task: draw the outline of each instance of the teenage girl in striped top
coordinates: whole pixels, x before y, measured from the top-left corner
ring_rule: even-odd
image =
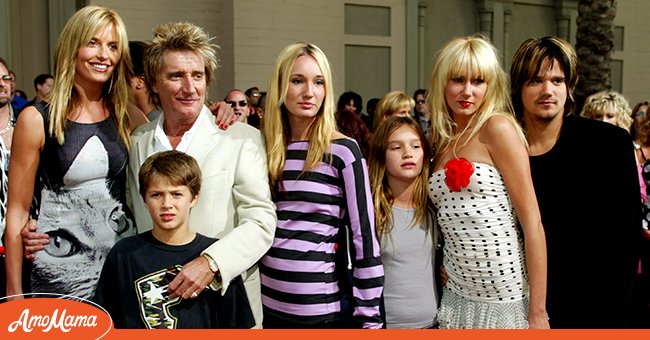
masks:
[[[270,186],[277,206],[278,222],[273,245],[260,264],[264,313],[264,328],[339,328],[347,326],[342,323],[341,299],[335,262],[335,253],[339,229],[349,225],[352,234],[354,303],[353,321],[357,326],[367,328],[380,328],[382,324],[379,311],[379,303],[383,288],[383,269],[375,229],[373,208],[366,163],[356,142],[336,131],[334,96],[330,66],[325,54],[314,44],[296,43],[286,47],[277,59],[267,96],[264,132],[268,154]]]

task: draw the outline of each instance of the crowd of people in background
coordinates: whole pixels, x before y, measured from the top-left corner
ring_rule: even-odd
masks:
[[[217,46],[203,29],[189,22],[160,24],[149,41],[128,41],[127,28],[117,12],[101,6],[86,6],[76,12],[64,26],[54,51],[54,74],[43,73],[34,78],[34,99],[22,98],[9,65],[0,57],[0,217],[1,291],[11,301],[35,294],[71,295],[104,305],[120,328],[650,328],[650,105],[646,100],[632,107],[621,93],[603,90],[576,104],[573,94],[578,78],[576,50],[566,41],[552,36],[525,40],[515,52],[508,76],[493,44],[482,35],[455,37],[437,51],[428,88],[389,91],[367,100],[352,90],[332,87],[332,70],[325,52],[312,43],[298,42],[286,46],[278,56],[266,91],[260,85],[230,89],[222,100],[211,101],[207,93],[218,65]]]

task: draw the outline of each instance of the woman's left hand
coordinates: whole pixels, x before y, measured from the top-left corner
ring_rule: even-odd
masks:
[[[216,123],[221,129],[225,130],[236,121],[239,119],[239,115],[237,115],[231,106],[222,100],[221,102],[209,103],[208,107],[211,112],[216,116]]]

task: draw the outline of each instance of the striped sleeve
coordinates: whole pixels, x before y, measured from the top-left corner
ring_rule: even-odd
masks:
[[[379,307],[384,285],[384,273],[381,261],[380,248],[375,227],[374,211],[366,162],[362,156],[359,148],[355,141],[348,139],[344,139],[333,145],[343,150],[337,150],[332,153],[341,157],[345,166],[342,171],[347,209],[356,255],[354,260],[353,281],[353,292],[355,303],[354,318],[365,328],[381,328],[382,324]]]

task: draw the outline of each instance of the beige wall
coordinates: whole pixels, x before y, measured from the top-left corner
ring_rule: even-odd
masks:
[[[35,97],[35,90],[33,86],[33,80],[39,73],[53,73],[53,64],[50,63],[50,52],[48,35],[49,30],[46,22],[35,22],[30,18],[43,16],[47,17],[47,7],[42,4],[46,1],[40,0],[25,0],[23,6],[19,10],[21,20],[20,43],[22,50],[21,57],[15,60],[16,72],[21,75],[16,87],[22,89],[28,94],[30,98]]]
[[[529,38],[537,38],[552,35],[556,35],[555,22],[555,10],[552,6],[552,0],[550,4],[539,4],[515,3],[513,7],[511,38],[511,45],[506,47],[508,52],[507,67],[509,71],[509,65],[512,60],[514,53],[522,42]],[[549,22],[554,25],[548,25]]]
[[[342,1],[312,1],[296,0],[274,1],[258,0],[240,1],[234,0],[234,19],[235,42],[233,46],[235,63],[234,70],[236,77],[231,86],[243,90],[253,86],[259,87],[262,91],[266,91],[275,61],[280,51],[287,45],[300,40],[318,45],[325,53],[331,63],[336,85],[343,79],[343,61],[344,55],[341,43],[343,39],[343,10]]]
[[[189,20],[206,29],[211,36],[216,36],[216,43],[221,46],[219,53],[222,67],[217,71],[217,82],[212,84],[210,94],[213,99],[222,99],[231,88],[238,88],[244,90],[252,86],[258,86],[261,90],[266,90],[275,60],[282,48],[292,42],[303,41],[314,43],[323,49],[328,56],[334,72],[336,81],[343,79],[343,49],[340,43],[343,39],[343,1],[315,1],[293,0],[277,1],[255,0],[183,0],[183,6],[178,6],[177,0],[95,0],[89,2],[107,6],[119,12],[127,25],[130,39],[137,40],[149,39],[153,27],[158,24],[173,21]]]
[[[426,9],[425,28],[424,62],[425,82],[427,87],[431,77],[431,72],[436,54],[445,42],[456,36],[470,34],[476,31],[477,27],[477,19],[475,15],[467,15],[467,13],[476,13],[476,7],[474,1],[470,0],[451,1],[445,0],[428,0]],[[453,17],[453,21],[448,19]]]
[[[178,0],[89,0],[88,3],[105,5],[118,11],[125,20],[131,40],[148,40],[155,25],[171,21],[189,20],[205,28],[221,47],[219,52],[222,67],[217,71],[217,82],[212,84],[210,94],[212,99],[221,99],[229,89],[256,86],[266,90],[276,56],[284,46],[299,39],[319,45],[329,57],[334,74],[336,94],[349,90],[346,86],[345,45],[390,46],[390,69],[375,70],[389,79],[391,89],[403,89],[410,93],[418,87],[427,87],[436,51],[452,37],[474,33],[482,29],[481,19],[491,17],[492,23],[491,36],[496,46],[502,51],[504,66],[508,69],[512,53],[525,38],[562,33],[560,18],[565,17],[570,41],[575,44],[576,0],[282,0],[182,0],[180,6]],[[50,52],[61,25],[80,1],[70,0],[0,0],[0,53],[18,73],[18,86],[33,96],[32,79],[37,73],[51,71]],[[646,42],[650,32],[646,17],[650,4],[648,0],[619,0],[615,24],[625,28],[624,50],[613,53],[613,58],[623,62],[622,91],[632,106],[637,101],[650,99],[650,88],[646,80],[650,75],[650,46]],[[345,35],[345,3],[391,7],[391,37]],[[556,7],[562,3],[566,8],[560,12]],[[418,12],[423,13],[422,22],[418,21]],[[356,71],[348,67],[348,73]]]
[[[90,0],[90,4],[106,6],[117,11],[125,22],[130,40],[151,40],[153,30],[157,25],[177,21],[190,21],[204,28],[210,36],[217,36],[216,43],[223,46],[218,55],[225,63],[232,62],[232,57],[229,53],[229,46],[232,42],[232,32],[225,31],[222,19],[226,21],[233,17],[231,1],[215,0],[140,0],[136,1],[130,0]],[[217,73],[217,79],[211,86],[209,95],[212,99],[224,97],[217,94],[223,82],[220,77],[227,81],[233,79],[233,74],[226,68],[222,68]],[[223,44],[219,38],[223,34]]]
[[[287,0],[283,1],[251,0],[221,0],[217,1],[201,0],[185,0],[182,9],[174,5],[176,1],[141,0],[137,1],[121,0],[95,0],[90,3],[108,6],[120,13],[128,28],[130,39],[137,40],[147,39],[151,34],[151,28],[160,23],[175,20],[189,20],[207,29],[221,47],[219,52],[222,67],[217,73],[217,83],[213,84],[210,94],[212,98],[222,99],[227,91],[233,88],[244,90],[255,85],[265,92],[277,55],[287,45],[296,41],[310,42],[319,46],[328,56],[334,75],[335,91],[337,95],[346,90],[345,65],[345,44],[391,45],[391,70],[376,70],[387,73],[392,84],[388,90],[406,88],[406,4],[417,5],[417,0],[359,0],[351,1],[337,0],[323,1]],[[344,30],[344,3],[391,7],[392,13],[391,22],[392,36],[385,38],[345,35]],[[155,16],[151,10],[152,6],[156,8]]]
[[[615,21],[615,25],[624,26],[625,33],[624,38],[624,50],[613,54],[613,59],[618,59],[623,60],[623,85],[622,92],[632,107],[638,102],[650,100],[650,28],[648,16],[650,5],[650,1],[644,0],[618,0],[617,15]]]
[[[4,33],[0,39],[0,56],[7,61],[10,67],[16,74],[17,78],[16,87],[24,91],[30,99],[36,95],[33,86],[33,79],[39,74],[52,72],[49,55],[50,53],[48,33],[47,8],[47,0],[0,0],[0,32]],[[34,18],[44,18],[39,20]]]
[[[391,46],[390,60],[391,69],[373,71],[386,73],[391,85],[387,90],[407,88],[406,53],[406,11],[407,3],[417,6],[417,0],[331,0],[327,1],[303,0],[270,1],[264,0],[249,0],[247,1],[234,1],[234,22],[235,42],[233,46],[235,62],[233,67],[236,75],[232,86],[243,90],[252,86],[257,86],[264,91],[268,88],[268,84],[273,67],[278,54],[287,45],[296,41],[304,41],[318,45],[326,54],[331,64],[334,78],[334,88],[337,95],[348,90],[356,90],[363,94],[364,88],[351,89],[347,87],[345,57],[346,45],[373,46]],[[363,5],[389,7],[391,11],[391,36],[385,37],[351,35],[345,33],[345,3]]]
[[[315,1],[289,0],[281,2],[276,1],[254,0],[241,1],[233,0],[183,0],[183,6],[179,6],[176,0],[95,0],[90,3],[105,5],[119,12],[128,27],[130,40],[145,40],[150,39],[153,26],[166,22],[188,20],[206,29],[220,47],[219,54],[222,66],[217,72],[217,82],[212,84],[210,95],[213,99],[222,99],[231,88],[239,88],[244,90],[252,86],[258,86],[261,90],[266,90],[275,59],[283,47],[292,42],[300,40],[312,42],[320,46],[330,58],[337,79],[342,78],[343,55],[339,43],[342,39],[342,14],[341,1]],[[301,14],[295,15],[288,14],[296,10]]]

